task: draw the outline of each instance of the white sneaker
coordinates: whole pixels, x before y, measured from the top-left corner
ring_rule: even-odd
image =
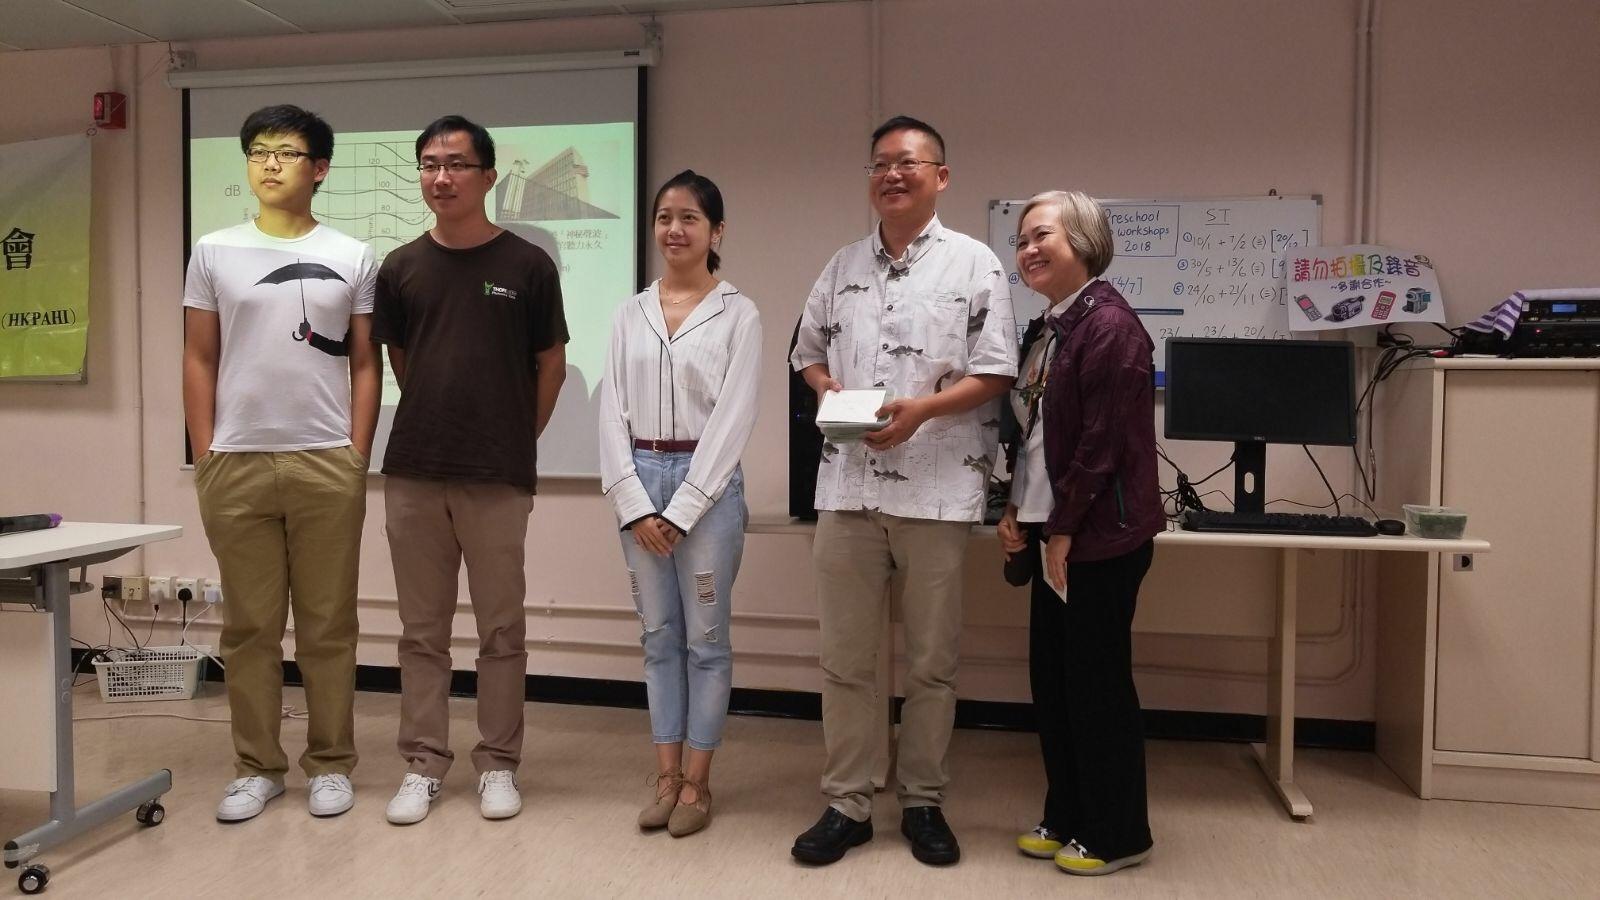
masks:
[[[481,774],[479,786],[481,815],[487,819],[503,819],[512,817],[519,814],[522,804],[514,773],[510,770],[494,770]]]
[[[398,791],[387,807],[386,818],[391,824],[404,825],[419,822],[427,816],[431,802],[439,792],[441,787],[440,779],[423,776],[415,773],[407,773]]]
[[[215,813],[218,821],[231,822],[248,820],[260,814],[268,802],[284,792],[283,783],[259,775],[235,779],[229,783]]]
[[[309,812],[314,816],[324,817],[342,814],[352,808],[354,800],[352,784],[348,776],[341,774],[324,774],[312,777],[309,786]]]

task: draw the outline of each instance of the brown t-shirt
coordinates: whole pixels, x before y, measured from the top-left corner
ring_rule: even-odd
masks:
[[[569,339],[556,267],[544,251],[508,231],[482,245],[468,249],[443,248],[426,233],[388,255],[377,274],[372,340],[403,349],[405,357],[404,385],[382,466],[384,475],[506,483],[534,491],[536,484],[536,354]]]

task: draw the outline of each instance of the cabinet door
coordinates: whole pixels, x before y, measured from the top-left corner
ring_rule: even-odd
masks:
[[[1597,460],[1600,454],[1600,372],[1510,371],[1449,371],[1445,385],[1442,502],[1469,512],[1468,533],[1490,540],[1494,552],[1476,557],[1475,572],[1454,572],[1448,555],[1440,561],[1435,747],[1439,749],[1581,758],[1590,756],[1594,650]]]

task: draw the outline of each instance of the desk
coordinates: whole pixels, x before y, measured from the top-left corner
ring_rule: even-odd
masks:
[[[73,753],[70,629],[70,568],[109,561],[140,545],[179,537],[183,530],[177,526],[65,522],[53,529],[0,536],[0,578],[13,580],[0,599],[28,604],[49,614],[51,641],[50,663],[53,667],[55,755],[48,822],[5,843],[3,857],[7,869],[27,865],[18,883],[25,893],[38,893],[48,881],[48,869],[32,861],[44,850],[67,841],[132,809],[140,824],[158,825],[165,813],[156,800],[171,788],[171,770],[159,771],[80,808],[76,806]]]
[[[1289,814],[1297,820],[1312,816],[1313,806],[1294,780],[1293,770],[1298,598],[1297,576],[1301,553],[1322,550],[1465,554],[1488,553],[1491,547],[1488,541],[1475,539],[1441,540],[1402,536],[1346,537],[1188,532],[1169,525],[1169,530],[1155,535],[1154,542],[1161,546],[1252,548],[1279,552],[1279,583],[1274,631],[1269,644],[1268,723],[1266,742],[1252,745],[1253,754]],[[879,732],[880,745],[873,783],[881,789],[887,779],[892,757],[892,715],[889,711]],[[751,533],[812,535],[816,525],[810,521],[753,520],[747,529]],[[892,632],[888,633],[880,658],[879,683],[887,708],[894,693],[892,681]],[[974,533],[993,532],[991,527],[975,526]]]
[[[1343,550],[1469,554],[1490,552],[1489,542],[1475,539],[1441,540],[1402,536],[1348,537],[1190,532],[1173,528],[1154,537],[1157,545],[1252,548],[1279,551],[1279,582],[1275,626],[1269,647],[1268,716],[1266,742],[1252,745],[1253,754],[1290,815],[1299,821],[1312,815],[1313,805],[1295,782],[1293,770],[1298,598],[1297,579],[1300,554],[1314,550]]]

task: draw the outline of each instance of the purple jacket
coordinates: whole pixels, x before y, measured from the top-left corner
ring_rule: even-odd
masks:
[[[1054,506],[1044,528],[1046,535],[1063,534],[1073,537],[1069,560],[1076,562],[1103,560],[1133,551],[1166,527],[1159,489],[1154,422],[1153,343],[1136,314],[1116,289],[1103,280],[1094,280],[1064,313],[1049,321],[1060,341],[1050,366],[1042,406],[1046,468],[1052,486]]]

